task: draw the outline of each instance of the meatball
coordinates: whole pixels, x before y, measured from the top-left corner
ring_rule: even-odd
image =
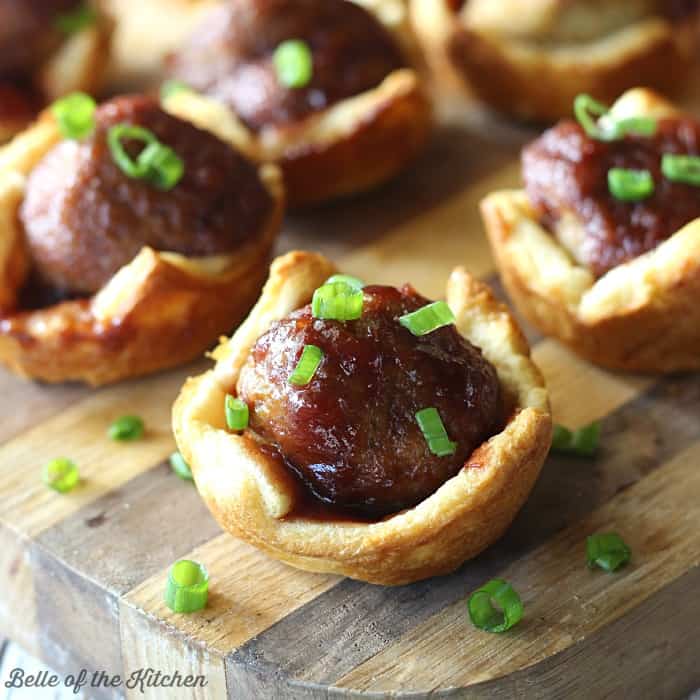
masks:
[[[28,76],[45,61],[58,47],[64,37],[56,26],[56,20],[63,13],[71,12],[80,7],[82,3],[75,0],[0,0],[0,75],[4,78],[19,78]]]
[[[700,155],[700,123],[691,119],[674,118],[659,121],[656,135],[652,137],[632,135],[613,142],[603,142],[591,139],[576,122],[566,121],[551,129],[523,151],[523,175],[528,196],[540,214],[544,225],[555,232],[577,261],[586,266],[598,277],[615,267],[653,249],[684,226],[700,216],[700,189],[690,185],[670,181],[661,172],[661,158],[664,153]],[[651,171],[655,184],[654,195],[639,202],[622,202],[610,194],[607,176],[609,170],[615,167]]]
[[[260,179],[256,167],[214,136],[165,113],[153,97],[131,96],[107,102],[97,110],[95,132],[84,142],[65,140],[53,148],[29,175],[20,217],[39,278],[53,287],[73,294],[90,294],[100,289],[120,267],[130,262],[144,246],[194,257],[229,253],[262,229],[272,206],[272,200]],[[170,191],[162,191],[145,181],[129,178],[114,161],[106,140],[109,128],[120,123],[139,125],[152,131],[161,142],[173,148],[184,162],[184,176]],[[127,148],[138,154],[143,144],[127,143]]]
[[[251,129],[258,130],[269,125],[283,125],[295,122],[334,103],[377,86],[387,75],[403,65],[401,54],[393,39],[380,23],[365,9],[347,0],[231,0],[215,10],[195,32],[187,45],[168,60],[171,74],[201,92],[217,98],[232,108]],[[309,45],[313,54],[313,78],[305,88],[288,89],[279,83],[273,63],[274,50],[283,42],[290,39],[301,39]]]
[[[475,347],[459,335],[454,326],[444,327],[424,337],[416,337],[398,322],[399,316],[422,307],[428,302],[408,286],[401,289],[373,285],[364,289],[364,307],[361,319],[344,323],[313,318],[309,305],[274,324],[256,343],[239,377],[238,394],[250,407],[250,428],[279,449],[289,467],[318,499],[331,505],[378,517],[418,504],[460,471],[474,449],[500,430],[503,420],[501,390],[496,371]],[[437,408],[450,439],[458,443],[455,455],[440,457],[432,454],[415,418],[417,411],[431,407]],[[306,344],[317,345],[325,355],[310,384],[299,388],[287,382]]]

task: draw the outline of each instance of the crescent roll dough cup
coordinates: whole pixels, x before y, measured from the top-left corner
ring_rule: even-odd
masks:
[[[612,101],[625,90],[641,83],[666,92],[677,91],[697,62],[700,33],[700,11],[676,23],[662,17],[636,17],[622,27],[577,41],[548,39],[546,32],[560,0],[545,0],[535,3],[513,0],[470,2],[460,11],[452,10],[449,0],[412,0],[411,9],[414,26],[430,60],[436,67],[448,65],[462,80],[466,81],[479,98],[499,111],[529,120],[552,121],[569,115],[575,96],[586,92],[604,101]]]
[[[490,195],[482,203],[483,218],[503,280],[511,298],[526,317],[544,333],[558,338],[591,362],[615,369],[645,372],[669,372],[700,369],[700,219],[693,221],[651,251],[613,269],[597,280],[589,270],[577,264],[552,234],[544,230],[524,191],[502,191]],[[648,90],[637,89],[627,92],[612,108],[612,114],[619,117],[642,115],[661,117],[679,113],[672,105]]]
[[[504,429],[474,451],[462,470],[417,506],[375,522],[365,523],[328,519],[312,519],[294,511],[303,497],[293,476],[248,432],[238,435],[226,431],[224,397],[235,385],[251,348],[272,322],[309,302],[314,290],[336,270],[323,256],[296,251],[275,260],[262,296],[248,318],[230,340],[224,340],[215,353],[215,369],[187,381],[173,409],[173,424],[178,447],[192,468],[199,491],[222,528],[280,560],[306,570],[340,574],[378,584],[396,585],[450,572],[497,540],[511,523],[535,483],[551,442],[551,422],[547,394],[540,374],[530,358],[529,347],[506,308],[496,301],[489,289],[458,267],[448,280],[447,299],[456,316],[458,330],[483,350],[485,357],[496,367],[502,386],[514,409]]]
[[[112,19],[103,13],[99,12],[94,23],[87,28],[68,37],[35,77],[36,86],[43,99],[47,102],[51,102],[58,98],[75,91],[94,93],[101,88],[110,59],[110,50],[114,26]],[[7,141],[24,129],[35,120],[36,115],[27,113],[11,117],[0,117],[0,143]]]
[[[371,189],[393,177],[413,159],[426,143],[432,128],[432,107],[417,72],[409,67],[393,71],[376,88],[343,100],[292,125],[266,127],[258,133],[249,130],[232,110],[213,99],[182,91],[165,98],[168,109],[174,113],[186,112],[195,124],[209,130],[233,144],[257,162],[276,162],[283,171],[289,206],[305,206]],[[409,58],[414,40],[403,3],[396,0],[363,0],[357,2],[373,13],[393,34]]]
[[[30,265],[17,213],[24,196],[27,177],[36,164],[62,138],[51,114],[46,111],[37,122],[0,151],[0,361],[19,375],[49,382],[83,381],[96,386],[178,365],[193,359],[244,317],[257,297],[265,278],[270,252],[280,226],[284,207],[283,186],[276,166],[261,166],[259,175],[273,198],[273,206],[262,230],[231,254],[196,259],[144,247],[132,262],[121,268],[99,292],[89,299],[63,302],[37,310],[18,309],[18,294]]]

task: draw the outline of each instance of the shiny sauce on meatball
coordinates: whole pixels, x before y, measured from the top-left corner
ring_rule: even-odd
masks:
[[[185,47],[169,58],[170,73],[200,92],[214,97],[229,105],[250,128],[259,130],[266,126],[288,125],[342,100],[375,87],[389,74],[405,64],[393,39],[380,23],[365,9],[347,0],[231,0],[213,12],[195,32]],[[313,72],[310,82],[303,87],[287,88],[279,82],[274,63],[274,52],[280,44],[291,39],[305,41],[313,55]]]
[[[19,213],[35,269],[35,276],[53,290],[70,295],[90,294],[99,290],[123,266],[131,262],[144,246],[194,257],[229,253],[260,232],[272,207],[271,197],[259,177],[256,166],[214,136],[164,112],[154,98],[138,96],[120,98],[106,103],[96,111],[96,129],[85,141],[64,140],[52,149],[34,169],[28,179],[25,197]],[[164,144],[172,148],[185,164],[182,178],[171,190],[163,191],[143,180],[129,178],[115,162],[107,141],[109,128],[122,122],[147,128]],[[143,149],[143,144],[126,141],[126,146],[133,158]]]
[[[460,335],[452,324],[419,338],[398,322],[398,318],[429,303],[410,287],[369,286],[364,288],[364,306],[361,318],[349,322],[315,319],[308,305],[276,323],[257,341],[238,380],[238,394],[250,407],[250,429],[280,451],[287,465],[316,499],[342,511],[378,518],[418,504],[459,472],[474,450],[501,429],[504,421],[502,395],[496,371],[479,350]],[[458,444],[453,455],[438,456],[432,453],[416,419],[416,412],[429,407],[436,407],[449,437]],[[310,383],[300,387],[288,383],[305,345],[317,345],[325,354]]]
[[[619,140],[604,142],[590,138],[576,122],[565,121],[551,129],[523,151],[523,172],[526,190],[545,227],[560,234],[560,238],[578,261],[586,265],[597,276],[601,276],[611,269],[655,248],[687,224],[700,217],[700,187],[672,181],[663,175],[661,167],[663,153],[700,156],[700,123],[692,119],[679,117],[659,120],[655,136],[629,135]],[[654,192],[650,197],[634,202],[620,201],[609,191],[608,171],[614,168],[650,171],[654,181]]]

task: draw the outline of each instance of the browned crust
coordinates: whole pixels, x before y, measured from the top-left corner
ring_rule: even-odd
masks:
[[[504,191],[491,194],[482,202],[482,214],[498,267],[509,295],[522,313],[545,334],[558,338],[583,357],[601,366],[628,371],[661,373],[700,369],[700,219],[693,221],[655,249],[612,270],[598,280],[587,270],[573,261],[556,239],[542,228],[524,191]],[[625,94],[613,107],[629,116],[649,113],[660,117],[676,110],[649,90],[633,90]]]
[[[403,94],[389,96],[358,115],[354,132],[324,145],[302,142],[287,149],[278,163],[283,171],[289,200],[292,206],[305,206],[369,190],[392,178],[417,156],[428,139],[432,126],[432,112],[430,103],[424,92],[416,86]]]
[[[273,166],[263,166],[261,176],[273,199],[273,207],[261,231],[233,254],[208,258],[191,258],[144,248],[132,262],[118,271],[102,290],[88,300],[66,302],[36,311],[9,313],[0,318],[0,361],[19,375],[49,382],[82,381],[97,386],[181,364],[197,357],[219,337],[240,322],[255,301],[265,277],[267,262],[283,217],[284,201],[280,172]],[[23,255],[23,239],[17,228],[16,210],[23,196],[24,176],[59,137],[51,115],[45,112],[41,120],[0,152],[0,241],[5,247],[5,274],[0,276],[0,300],[12,302],[23,277],[14,261]]]
[[[549,50],[545,47],[529,48],[511,40],[482,32],[466,24],[460,16],[445,9],[447,0],[413,0],[415,13],[420,19],[416,29],[427,50],[433,54],[442,54],[433,62],[447,59],[458,74],[482,100],[499,111],[529,120],[552,121],[569,115],[575,96],[587,92],[602,100],[612,101],[625,90],[640,84],[669,93],[678,93],[684,86],[691,71],[697,64],[697,46],[700,35],[700,17],[692,18],[677,26],[662,20],[644,22],[619,33],[619,39],[607,39],[605,45],[594,46],[586,44]]]
[[[110,51],[115,22],[101,11],[94,25],[77,35],[68,39],[36,77],[37,88],[45,102],[50,102],[70,92],[81,91],[92,94],[98,91],[102,86],[110,59]],[[13,118],[0,119],[0,143],[8,140],[31,124],[37,114],[27,114]]]
[[[224,341],[215,354],[217,368],[187,382],[173,409],[173,427],[179,448],[192,467],[200,493],[223,528],[274,557],[302,569],[340,574],[382,585],[399,585],[452,571],[498,539],[512,521],[534,484],[551,443],[551,418],[541,375],[530,359],[527,343],[505,307],[496,301],[489,289],[460,268],[454,271],[448,283],[447,298],[456,315],[459,330],[482,348],[487,358],[496,365],[502,385],[516,408],[505,429],[474,452],[460,473],[417,506],[373,524],[311,520],[293,513],[298,492],[286,469],[266,455],[250,437],[229,434],[225,429],[224,396],[235,383],[250,347],[271,322],[307,301],[313,291],[335,268],[321,256],[296,251],[275,261],[261,299],[233,339]]]
[[[633,372],[668,373],[700,369],[700,285],[700,268],[689,261],[677,269],[676,279],[659,291],[654,300],[634,308],[609,313],[595,322],[587,322],[581,319],[575,310],[568,309],[559,298],[539,293],[532,285],[531,280],[509,251],[507,244],[512,228],[499,203],[487,197],[482,206],[482,213],[504,285],[510,297],[522,314],[544,334],[558,338],[578,354],[594,363],[611,369]]]
[[[400,69],[391,74],[377,88],[345,100],[291,127],[266,129],[259,135],[249,131],[230,109],[210,98],[182,91],[169,96],[166,101],[169,110],[177,114],[182,111],[190,115],[194,123],[217,134],[258,162],[275,162],[283,169],[290,206],[303,206],[359,192],[378,185],[395,175],[420,151],[429,137],[432,125],[432,107],[416,73],[410,69]]]

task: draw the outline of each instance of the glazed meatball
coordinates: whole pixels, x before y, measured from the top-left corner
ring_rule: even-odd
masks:
[[[454,326],[444,327],[424,337],[416,337],[398,323],[398,318],[429,303],[408,286],[400,290],[391,287],[373,286],[364,289],[364,309],[359,321],[342,322],[314,319],[308,305],[275,324],[256,343],[238,381],[238,394],[250,407],[250,428],[279,449],[289,467],[318,499],[334,506],[373,516],[382,516],[420,503],[460,470],[475,448],[500,430],[503,420],[500,384],[495,370],[476,347],[460,336]],[[458,443],[455,455],[440,457],[432,454],[415,418],[417,411],[431,407],[437,408],[450,439]],[[300,387],[291,385],[288,380],[300,357],[304,346],[310,344],[320,347],[325,355],[310,384]]]
[[[58,47],[64,37],[55,24],[61,14],[73,11],[83,3],[72,0],[0,0],[0,77],[22,78],[29,75],[47,59]]]
[[[220,100],[232,108],[250,128],[258,130],[268,125],[283,125],[298,121],[341,100],[375,87],[389,74],[403,65],[400,52],[392,38],[378,21],[362,7],[346,0],[230,0],[225,5],[214,10],[181,51],[170,58],[170,73],[197,90]],[[288,89],[279,83],[273,63],[273,52],[283,41],[299,38],[308,44],[313,54],[313,78],[305,88]]]
[[[53,148],[29,175],[20,217],[39,278],[54,288],[77,294],[90,294],[100,289],[118,269],[132,260],[144,246],[194,257],[229,253],[262,229],[272,206],[272,200],[260,179],[256,167],[214,136],[165,113],[154,98],[147,97],[123,97],[104,104],[97,111],[97,125],[93,135],[83,142],[65,140]],[[138,125],[151,130],[161,142],[172,148],[184,162],[184,176],[174,188],[165,192],[143,180],[129,178],[114,161],[107,142],[109,128],[120,123]],[[144,145],[126,142],[127,147],[136,155]]]
[[[621,140],[606,142],[591,139],[576,122],[566,121],[551,129],[523,151],[523,172],[526,189],[531,201],[539,212],[545,227],[555,232],[577,261],[586,266],[598,277],[615,267],[653,249],[684,226],[700,216],[700,188],[668,180],[661,172],[662,153],[700,155],[700,124],[693,119],[661,119],[654,137],[631,135]],[[636,202],[626,202],[616,199],[609,190],[607,174],[611,168],[620,168],[651,171],[656,189],[651,197]]]

